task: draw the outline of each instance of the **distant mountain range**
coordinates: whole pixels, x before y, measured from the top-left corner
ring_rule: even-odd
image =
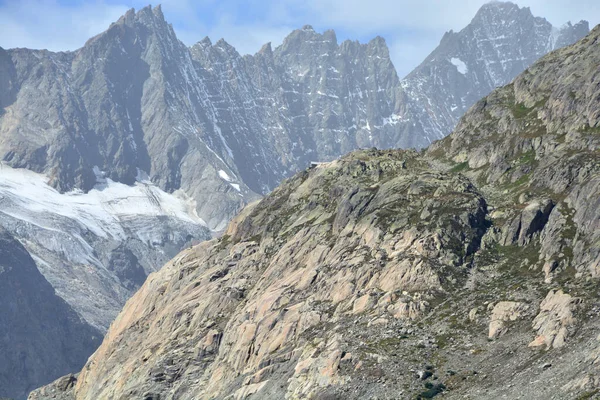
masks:
[[[505,84],[543,54],[583,37],[589,30],[587,21],[557,29],[542,18],[533,17],[529,9],[510,3],[494,2],[483,6],[469,25],[459,33],[448,32],[430,56],[404,80],[398,79],[384,40],[379,36],[366,44],[350,41],[339,43],[333,30],[317,34],[310,25],[292,32],[277,49],[266,44],[257,54],[242,56],[222,39],[213,45],[208,37],[189,48],[179,42],[171,25],[165,21],[160,7],[129,11],[105,32],[89,40],[81,50],[64,53],[22,49],[0,51],[0,82],[1,86],[0,155],[8,165],[47,174],[51,185],[64,192],[77,188],[88,192],[96,183],[95,166],[114,181],[132,185],[141,170],[166,193],[180,189],[197,202],[196,211],[211,229],[220,230],[244,203],[270,191],[284,178],[307,166],[309,161],[330,160],[357,148],[423,147],[449,133],[465,110],[496,86]],[[218,171],[224,171],[232,180],[223,179]]]
[[[213,44],[207,37],[189,48],[178,40],[171,25],[166,22],[160,7],[129,11],[104,32],[90,39],[82,48],[72,52],[20,49],[0,50],[0,225],[24,246],[47,281],[93,331],[104,331],[127,299],[148,275],[192,242],[206,239],[223,229],[240,208],[274,189],[281,181],[315,161],[327,161],[358,148],[423,147],[449,133],[466,110],[481,97],[510,80],[545,53],[583,37],[590,30],[586,21],[558,28],[514,4],[497,2],[484,5],[469,25],[459,33],[447,32],[437,49],[405,79],[398,78],[384,40],[380,36],[365,44],[352,41],[338,42],[334,31],[318,33],[310,25],[294,31],[276,49],[267,44],[256,54],[242,56],[223,39]],[[23,382],[43,383],[38,375],[23,376]],[[22,393],[28,386],[16,387],[6,394]]]

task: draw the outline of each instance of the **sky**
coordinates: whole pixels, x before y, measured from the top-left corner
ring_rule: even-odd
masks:
[[[223,0],[161,0],[162,9],[168,22],[172,23],[178,38],[190,46],[208,35],[214,43],[222,37],[242,54],[254,53],[267,42],[277,45],[293,30],[310,23],[319,32],[334,28],[340,42],[346,39],[366,42],[378,35],[385,38],[394,64],[400,76],[404,76],[420,63],[437,45],[445,32],[452,29],[458,31],[468,24],[477,11],[488,0],[249,0],[245,1]],[[149,4],[147,0],[0,0],[0,48],[25,47],[57,51],[78,49],[91,37],[103,31],[130,8],[139,9]],[[592,27],[600,22],[600,0],[516,0],[517,5],[530,7],[534,15],[544,17],[557,27],[568,21],[576,22],[586,18]]]

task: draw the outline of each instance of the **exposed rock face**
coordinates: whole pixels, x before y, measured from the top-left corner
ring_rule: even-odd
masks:
[[[18,399],[25,398],[30,391],[39,386],[45,384],[70,371],[75,371],[81,368],[88,357],[101,342],[102,334],[83,321],[66,302],[56,295],[52,287],[39,272],[34,261],[22,245],[7,232],[0,227],[0,305],[0,338],[0,396]]]
[[[492,339],[496,338],[506,333],[508,330],[506,323],[510,321],[515,321],[523,317],[528,308],[527,305],[519,302],[505,301],[500,301],[494,307],[490,319],[488,338]]]
[[[502,245],[508,245],[517,244],[522,246],[530,242],[534,234],[541,231],[548,221],[549,215],[554,205],[551,199],[544,199],[541,203],[535,200],[526,204],[520,214],[516,215],[512,221],[508,223],[503,233]]]
[[[468,113],[455,132],[423,153],[411,151],[360,151],[295,175],[258,203],[250,204],[232,221],[223,237],[184,251],[147,280],[113,323],[101,346],[82,370],[74,387],[59,392],[63,398],[89,399],[104,398],[219,399],[223,398],[290,399],[319,398],[430,398],[446,390],[445,398],[578,398],[600,388],[597,368],[590,361],[599,351],[596,282],[598,251],[598,190],[600,135],[599,107],[600,26],[579,43],[544,57],[507,87],[496,90]],[[558,261],[550,285],[542,268],[550,258]],[[535,351],[528,346],[535,334],[548,351]],[[491,312],[493,327],[476,313],[486,307]],[[56,384],[33,394],[32,399],[56,389]],[[521,228],[512,231],[517,217]]]
[[[558,270],[573,268],[577,274],[595,276],[600,258],[600,221],[598,163],[599,146],[597,141],[600,119],[597,109],[597,99],[600,94],[597,71],[600,60],[597,50],[598,27],[593,32],[576,45],[549,54],[523,73],[511,84],[494,92],[471,109],[451,136],[427,149],[429,154],[442,156],[460,164],[455,167],[478,182],[484,192],[490,187],[488,201],[494,203],[494,218],[500,222],[501,244],[506,245],[515,244],[522,246],[539,234],[545,277],[550,278]]]
[[[569,330],[574,328],[575,320],[573,315],[576,307],[580,300],[562,292],[561,290],[551,290],[540,305],[540,312],[533,321],[533,329],[537,332],[538,336],[528,346],[535,347],[544,345],[548,348],[552,347],[555,348],[563,347],[568,336],[572,334]]]
[[[589,25],[586,20],[573,25],[569,23],[558,29],[542,18],[533,16],[528,8],[521,8],[510,2],[495,1],[483,5],[469,25],[459,32],[447,32],[436,49],[413,71],[401,82],[407,101],[403,115],[406,130],[414,142],[409,145],[424,146],[447,135],[453,130],[461,116],[476,102],[496,88],[507,84],[543,55],[551,51],[573,43],[585,36],[589,31]]]

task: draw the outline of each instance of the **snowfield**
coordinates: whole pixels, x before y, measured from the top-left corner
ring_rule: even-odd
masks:
[[[0,199],[10,199],[15,206],[8,210],[1,208],[0,212],[9,214],[14,217],[26,220],[43,228],[52,228],[42,216],[48,213],[60,215],[77,221],[97,236],[123,239],[127,237],[121,225],[122,221],[132,216],[171,216],[188,222],[206,226],[205,222],[195,214],[195,203],[180,191],[170,195],[146,180],[130,186],[107,179],[98,179],[99,183],[89,192],[74,191],[62,194],[47,184],[48,177],[23,169],[14,169],[5,165],[0,165]],[[41,219],[36,217],[36,214],[42,215]]]
[[[196,203],[181,192],[167,193],[151,183],[142,170],[138,174],[138,182],[130,186],[107,179],[99,169],[95,168],[98,183],[88,194],[78,190],[62,194],[48,184],[48,177],[25,169],[14,169],[0,163],[0,224],[22,243],[34,259],[40,271],[61,297],[90,324],[104,331],[128,299],[143,282],[147,274],[157,270],[190,243],[209,239],[212,235],[206,224],[196,213]]]
[[[465,62],[458,58],[454,58],[454,57],[450,59],[450,62],[457,68],[458,72],[464,75],[468,72],[468,68]]]

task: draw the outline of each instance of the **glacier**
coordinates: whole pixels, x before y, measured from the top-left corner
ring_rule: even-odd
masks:
[[[143,282],[147,274],[156,270],[189,243],[211,238],[213,234],[202,219],[196,215],[196,203],[182,191],[167,193],[145,179],[143,171],[138,174],[141,180],[130,186],[104,178],[102,172],[95,168],[98,183],[87,193],[77,190],[61,193],[49,185],[47,176],[24,169],[16,169],[0,163],[0,224],[17,238],[31,254],[44,277],[53,285],[58,295],[65,300],[92,326],[104,331],[126,300]]]

